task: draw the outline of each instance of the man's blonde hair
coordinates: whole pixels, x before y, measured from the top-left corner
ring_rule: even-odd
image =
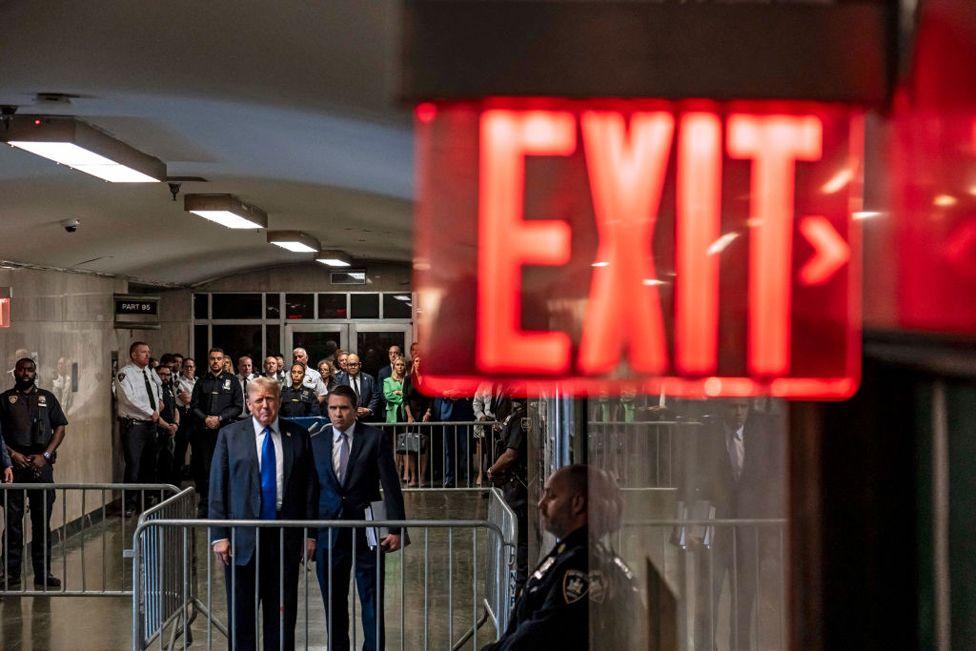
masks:
[[[247,388],[248,396],[261,390],[262,391],[266,390],[272,393],[276,400],[280,400],[281,385],[276,379],[260,376],[259,376],[249,382]]]

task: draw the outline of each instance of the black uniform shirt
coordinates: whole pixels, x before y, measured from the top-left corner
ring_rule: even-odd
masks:
[[[219,416],[221,427],[235,421],[243,411],[243,394],[239,380],[235,375],[223,371],[218,377],[209,372],[203,377],[198,380],[194,387],[191,400],[191,411],[197,420],[200,427],[204,427],[204,419],[208,416]]]
[[[526,444],[528,421],[524,410],[514,410],[507,416],[503,426],[502,453],[506,449],[513,449],[517,454],[517,458],[511,471],[524,482],[527,480],[527,451]]]
[[[55,428],[69,424],[54,393],[33,387],[29,392],[22,393],[14,388],[0,394],[0,429],[3,433],[6,444],[23,454],[32,454],[43,450],[49,444]]]
[[[317,411],[318,401],[314,390],[301,386],[297,389],[291,386],[285,387],[281,390],[281,400],[280,415],[283,417],[296,417],[315,416]]]
[[[521,596],[516,604],[505,632],[499,641],[483,647],[482,651],[496,651],[520,649],[589,649],[588,609],[589,605],[590,576],[588,570],[588,529],[582,526],[555,546],[529,577]]]

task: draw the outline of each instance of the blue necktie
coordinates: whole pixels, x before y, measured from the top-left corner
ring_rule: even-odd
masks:
[[[276,469],[276,456],[274,443],[272,439],[272,428],[264,428],[265,439],[262,448],[261,471],[261,520],[277,520],[276,495],[277,484]]]

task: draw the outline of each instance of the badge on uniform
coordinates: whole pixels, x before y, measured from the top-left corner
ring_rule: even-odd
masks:
[[[602,604],[607,596],[608,590],[607,582],[602,572],[597,570],[589,572],[589,578],[590,586],[589,590],[590,600],[598,604]]]
[[[43,395],[39,395],[38,398],[38,406],[41,407],[46,407],[46,397]]]
[[[225,390],[229,390],[231,386],[231,380],[229,379],[225,379],[224,388]]]
[[[588,574],[578,570],[568,570],[564,576],[563,585],[563,594],[566,604],[571,604],[583,598],[588,592],[590,583]]]
[[[12,404],[16,404],[17,400],[18,400],[18,396],[14,394],[12,394],[7,397],[11,405]]]
[[[553,565],[555,561],[555,557],[550,556],[546,559],[538,569],[534,572],[533,576],[536,580],[540,580],[549,568]]]

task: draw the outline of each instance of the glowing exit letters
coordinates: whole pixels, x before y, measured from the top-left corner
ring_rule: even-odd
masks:
[[[561,381],[585,391],[607,390],[608,382],[640,380],[677,394],[744,395],[763,393],[802,397],[843,397],[855,390],[858,373],[858,292],[856,234],[848,213],[856,207],[858,121],[845,111],[805,104],[774,111],[760,102],[712,110],[648,102],[645,109],[621,103],[538,101],[514,107],[490,104],[480,108],[427,105],[418,125],[421,147],[417,284],[421,297],[420,333],[429,343],[431,376],[445,380],[496,378]],[[851,179],[843,188],[823,181],[833,177]],[[474,260],[470,269],[464,253],[470,241]],[[465,151],[477,151],[471,166]]]

